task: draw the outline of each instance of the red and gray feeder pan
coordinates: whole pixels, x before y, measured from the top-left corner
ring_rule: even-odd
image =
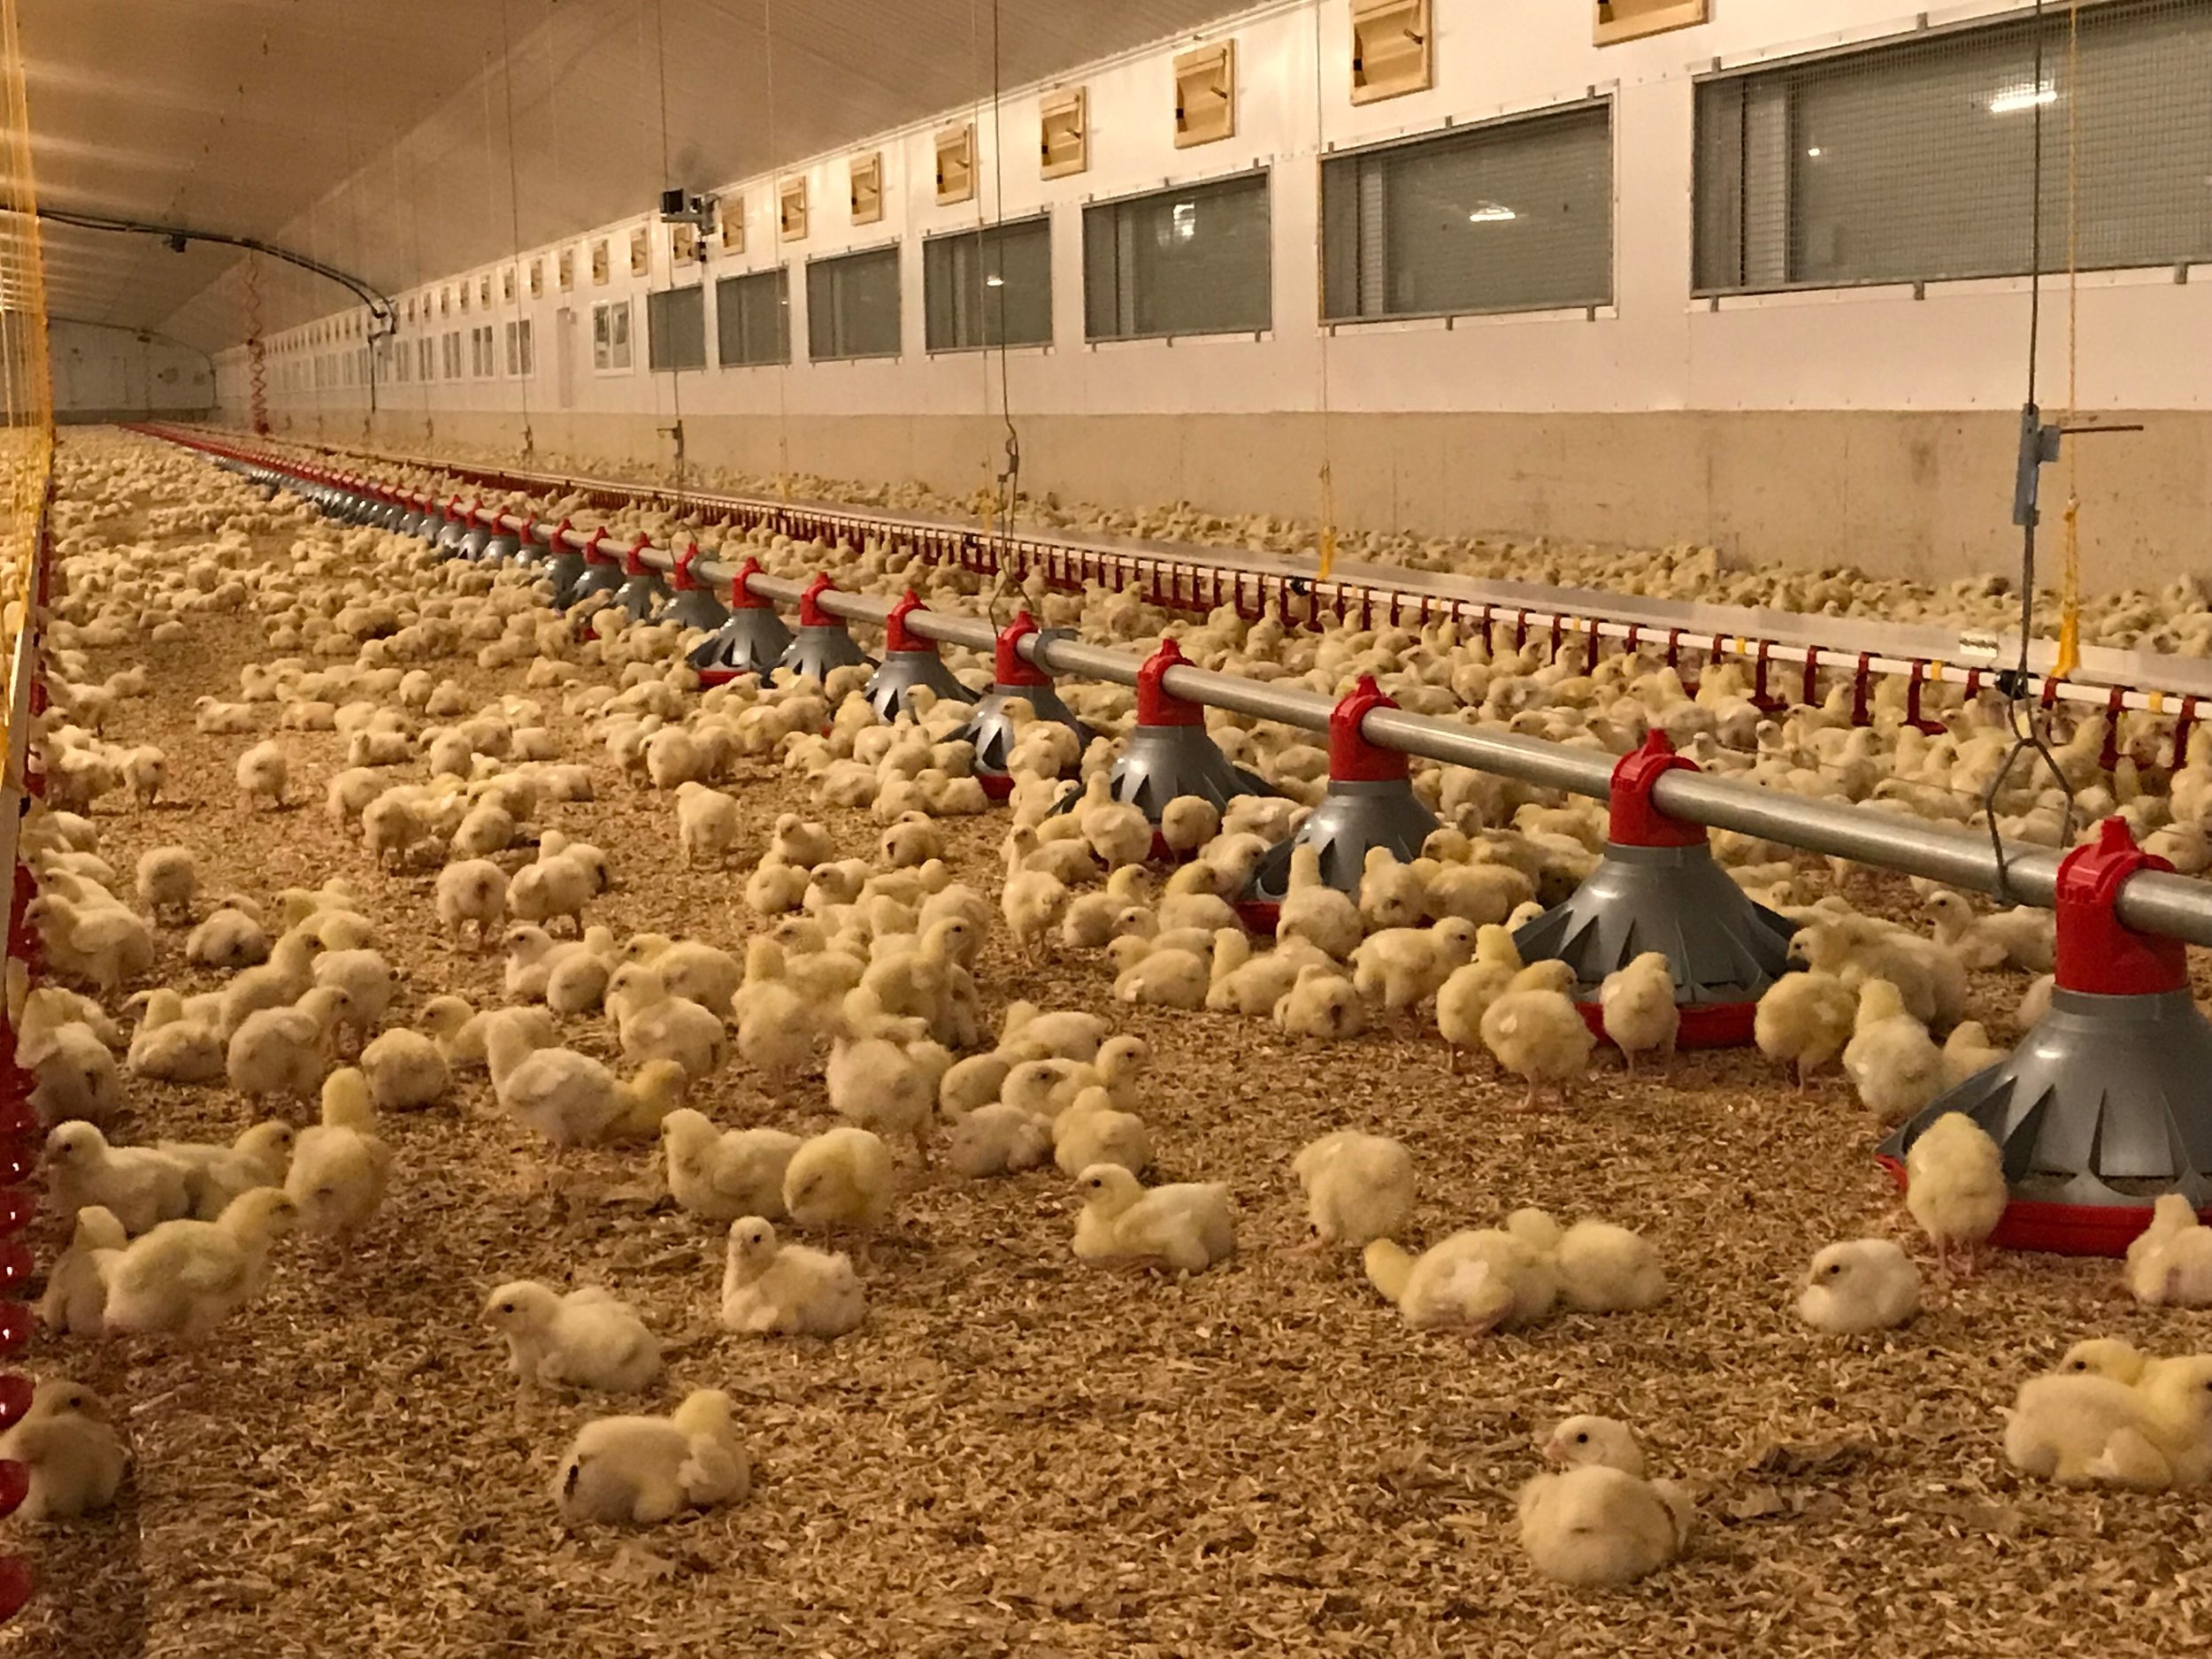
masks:
[[[863,693],[880,720],[891,723],[907,706],[907,693],[917,687],[926,687],[940,698],[973,703],[979,695],[956,679],[942,663],[934,641],[924,638],[908,627],[908,618],[923,606],[917,594],[910,588],[886,617],[886,653]]]
[[[640,622],[652,617],[672,597],[671,589],[657,570],[646,563],[642,555],[649,543],[642,535],[625,553],[622,566],[624,580],[614,594],[614,605]]]
[[[612,550],[612,545],[602,534],[595,536],[581,552],[585,566],[559,600],[564,608],[572,607],[598,594],[612,595],[624,585],[626,562],[637,549],[647,544],[645,538],[640,535],[626,554],[618,555]]]
[[[654,618],[655,622],[672,622],[683,628],[711,632],[721,627],[728,619],[731,612],[696,574],[695,567],[702,551],[693,541],[676,555],[670,579],[671,595]]]
[[[997,635],[995,647],[995,680],[956,740],[972,743],[975,752],[974,771],[987,795],[996,800],[1010,796],[1013,786],[1005,764],[1019,733],[1007,711],[1016,699],[1027,703],[1035,718],[1064,725],[1076,735],[1080,749],[1086,749],[1097,734],[1059,698],[1048,673],[1023,657],[1019,649],[1022,639],[1033,636],[1041,643],[1072,636],[1070,630],[1042,630],[1026,610],[1021,610]]]
[[[2059,866],[2055,895],[2057,947],[2051,1009],[2005,1059],[1947,1092],[1885,1141],[1877,1155],[1902,1184],[1904,1156],[1936,1118],[1955,1110],[1969,1116],[2000,1144],[2012,1200],[1992,1241],[2002,1248],[2084,1256],[2119,1256],[2148,1224],[2156,1197],[2178,1191],[2201,1211],[2212,1204],[2212,1028],[2191,998],[2185,944],[2131,931],[2117,919],[2115,905],[2126,880],[2142,872],[2171,872],[2170,864],[2136,847],[2124,819],[2105,819],[2095,841],[2071,850]]]
[[[1411,862],[1440,822],[1412,791],[1406,756],[1368,742],[1361,730],[1370,712],[1398,708],[1370,675],[1363,675],[1330,712],[1328,736],[1330,777],[1325,799],[1306,816],[1294,833],[1261,856],[1235,906],[1254,931],[1271,932],[1288,888],[1294,851],[1307,845],[1317,849],[1322,880],[1342,892],[1357,894],[1369,851],[1380,846],[1402,862]]]
[[[820,596],[835,587],[826,572],[818,572],[800,596],[799,626],[778,667],[795,677],[809,678],[826,685],[830,673],[839,667],[857,665],[873,666],[873,662],[852,639],[844,621],[826,611],[820,604]]]
[[[748,674],[765,679],[773,672],[793,644],[793,636],[768,601],[753,595],[747,587],[750,578],[762,572],[757,558],[749,557],[734,574],[727,617],[716,634],[693,649],[687,660],[699,674],[703,687],[722,684]]]
[[[1184,795],[1201,796],[1220,808],[1239,795],[1275,794],[1261,778],[1233,765],[1206,733],[1203,705],[1175,696],[1165,688],[1163,677],[1171,669],[1189,665],[1173,638],[1166,639],[1138,670],[1136,689],[1137,724],[1127,733],[1109,775],[1112,799],[1140,807],[1156,826],[1168,803]],[[1163,852],[1156,836],[1155,854]]]
[[[1711,858],[1704,827],[1669,818],[1652,800],[1655,784],[1669,772],[1700,770],[1676,752],[1663,731],[1655,730],[1615,767],[1610,785],[1608,846],[1601,862],[1571,896],[1517,931],[1514,940],[1524,961],[1563,960],[1574,969],[1578,985],[1576,999],[1593,1031],[1603,1036],[1597,992],[1605,978],[1645,952],[1662,952],[1671,965],[1681,1019],[1677,1045],[1683,1048],[1739,1047],[1752,1042],[1757,999],[1788,970],[1788,945],[1796,927],[1785,918],[1753,902]]]
[[[567,541],[570,524],[565,518],[555,533],[547,539],[549,555],[542,565],[543,572],[552,584],[555,604],[565,607],[572,602],[572,589],[588,570],[587,552]],[[604,531],[593,531],[587,534],[587,545],[595,545]]]
[[[459,557],[459,544],[468,530],[460,514],[458,497],[455,497],[447,506],[433,538],[433,547],[442,557]]]
[[[515,559],[520,549],[521,542],[516,533],[502,526],[492,527],[480,556],[480,562],[489,564],[504,564]]]

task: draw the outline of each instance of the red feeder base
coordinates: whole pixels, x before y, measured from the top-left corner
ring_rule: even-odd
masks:
[[[1010,797],[1014,787],[1014,781],[1009,774],[978,772],[975,775],[987,798],[995,801],[1002,801]]]
[[[1248,932],[1257,936],[1272,937],[1276,933],[1279,919],[1280,902],[1261,900],[1240,900],[1233,907]]]
[[[1681,1005],[1677,1049],[1686,1050],[1746,1047],[1753,1043],[1756,1002],[1729,1002]],[[1607,1041],[1601,1004],[1594,1000],[1576,1004],[1590,1031],[1601,1041]]]
[[[2150,1205],[2079,1205],[2016,1198],[2010,1202],[1989,1242],[2000,1249],[2079,1256],[2120,1258],[2149,1225],[2153,1214]],[[1908,1185],[1904,1164],[1893,1156],[1878,1155],[1877,1161],[1902,1192]]]

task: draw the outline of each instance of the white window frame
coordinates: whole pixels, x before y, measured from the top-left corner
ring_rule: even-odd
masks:
[[[592,308],[592,341],[594,373],[600,376],[626,375],[635,373],[634,326],[632,299],[626,297],[595,303]]]

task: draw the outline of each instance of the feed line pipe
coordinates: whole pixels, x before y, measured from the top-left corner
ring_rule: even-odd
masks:
[[[1987,894],[2008,902],[2055,908],[2061,850],[2009,841],[1995,847],[1985,833],[1951,829],[1860,806],[1792,795],[1686,769],[1665,775],[1652,788],[1655,806],[1671,818]],[[1615,757],[1394,710],[1377,710],[1365,716],[1361,735],[1378,747],[1592,798],[1609,799]],[[2212,884],[2162,872],[2144,871],[2127,878],[2115,906],[2120,921],[2131,930],[2212,948]],[[1333,702],[1321,695],[1191,667],[1174,667],[1162,682],[1173,696],[1310,730],[1325,731]],[[1018,643],[1022,657],[1053,677],[1079,677],[1133,687],[1141,659],[1131,652],[1034,634]],[[434,509],[442,503],[411,493],[196,442],[193,446],[231,456],[268,480],[314,495],[365,496]],[[611,540],[604,530],[584,531],[482,507],[443,509],[538,542],[584,549]],[[988,651],[996,635],[988,621],[926,610],[912,612],[906,625],[922,638]],[[892,602],[832,588],[817,598],[824,610],[844,619],[881,623]],[[796,603],[803,583],[756,573],[748,579],[748,592],[779,603]],[[726,584],[736,576],[734,566],[700,558],[693,567],[700,578]],[[672,570],[675,556],[665,548],[640,548],[641,562]]]

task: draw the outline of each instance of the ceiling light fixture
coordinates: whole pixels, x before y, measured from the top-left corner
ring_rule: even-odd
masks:
[[[2031,110],[2039,105],[2048,105],[2056,103],[2057,93],[2052,82],[2045,80],[2039,86],[2024,82],[2000,89],[1989,101],[1988,107],[1990,113],[2000,115]]]
[[[1469,222],[1477,224],[1506,222],[1517,219],[1518,216],[1515,211],[1504,205],[1494,203],[1486,203],[1469,215]]]

